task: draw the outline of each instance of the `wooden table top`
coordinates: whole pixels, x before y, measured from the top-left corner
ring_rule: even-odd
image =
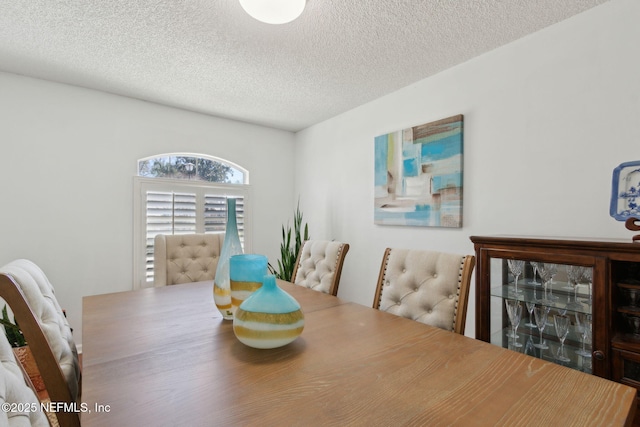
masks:
[[[305,314],[305,329],[295,342],[277,349],[259,350],[245,346],[233,336],[232,322],[222,320],[214,305],[211,282],[180,285],[87,297],[83,298],[83,401],[92,412],[82,413],[82,426],[219,426],[404,425],[426,426],[445,425],[535,425],[618,426],[631,424],[635,407],[636,389],[502,348],[284,282],[279,285],[299,301]]]

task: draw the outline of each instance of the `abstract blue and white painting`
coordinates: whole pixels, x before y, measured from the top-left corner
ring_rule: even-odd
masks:
[[[456,116],[375,137],[375,186],[374,223],[384,225],[396,225],[446,227],[462,227],[463,151],[463,115]]]

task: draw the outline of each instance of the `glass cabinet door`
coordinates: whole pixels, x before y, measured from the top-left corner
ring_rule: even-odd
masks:
[[[593,266],[586,266],[513,259],[490,258],[490,343],[592,374],[592,317],[593,295],[592,291],[593,273]]]

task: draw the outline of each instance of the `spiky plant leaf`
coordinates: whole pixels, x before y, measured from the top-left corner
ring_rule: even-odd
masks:
[[[277,263],[278,269],[274,269],[270,264],[268,270],[278,278],[287,281],[291,281],[293,272],[299,251],[304,241],[309,239],[308,223],[304,225],[304,232],[302,232],[302,227],[303,215],[299,208],[299,200],[298,205],[294,214],[293,230],[288,222],[286,228],[282,225],[282,242],[280,248],[280,258]]]

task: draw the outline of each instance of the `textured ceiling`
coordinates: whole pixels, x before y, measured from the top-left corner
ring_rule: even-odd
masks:
[[[301,17],[287,25],[267,25],[254,20],[245,13],[237,0],[11,0],[0,2],[0,70],[99,90],[203,113],[294,131],[322,121],[586,10],[608,0],[309,0]]]

